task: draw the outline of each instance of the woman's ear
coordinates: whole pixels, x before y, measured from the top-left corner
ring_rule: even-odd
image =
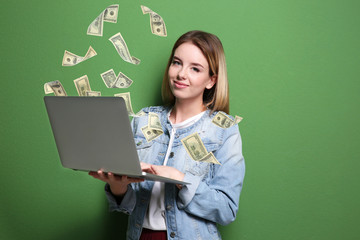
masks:
[[[209,82],[206,86],[206,89],[210,89],[216,84],[217,80],[217,76],[215,75],[214,75],[210,77],[210,81]]]

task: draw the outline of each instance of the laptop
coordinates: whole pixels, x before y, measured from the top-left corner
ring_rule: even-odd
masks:
[[[97,171],[101,169],[105,172],[111,172],[118,175],[125,175],[131,177],[177,184],[189,184],[189,183],[144,172],[142,172],[126,106],[124,99],[120,97],[82,97],[60,96],[45,96],[44,101],[55,140],[62,166],[70,169],[86,171]]]

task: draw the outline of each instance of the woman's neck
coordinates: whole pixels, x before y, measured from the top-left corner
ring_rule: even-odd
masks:
[[[186,102],[176,101],[170,115],[170,119],[173,124],[176,124],[184,121],[206,110],[206,108],[202,102],[201,104],[195,103],[190,103]]]

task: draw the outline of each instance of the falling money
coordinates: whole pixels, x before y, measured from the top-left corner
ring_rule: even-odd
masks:
[[[238,116],[235,116],[235,119],[233,120],[230,118],[225,114],[221,112],[218,112],[212,120],[212,124],[213,123],[218,126],[222,128],[228,128],[234,125],[239,123],[243,118]]]
[[[65,50],[64,56],[62,62],[62,66],[73,66],[97,55],[97,54],[94,49],[90,46],[85,56],[83,57],[77,55]]]
[[[60,81],[56,80],[57,81],[48,82],[44,84],[44,90],[45,94],[47,94],[54,93],[56,97],[57,96],[67,96],[66,92],[62,85]]]
[[[143,133],[147,141],[149,142],[155,139],[163,134],[163,130],[161,125],[159,117],[156,113],[150,112],[148,116],[148,125],[141,128],[141,130]]]
[[[207,162],[216,164],[220,164],[213,154],[212,152],[208,153],[198,133],[194,133],[182,139],[181,141],[184,146],[186,150],[193,160],[203,162]]]
[[[86,91],[86,96],[101,96],[101,92],[99,91]]]
[[[109,39],[112,43],[116,49],[121,58],[125,61],[136,65],[140,64],[140,60],[138,58],[131,56],[125,41],[120,33],[120,32],[109,38]]]
[[[145,126],[141,128],[141,130],[143,133],[147,141],[150,142],[160,136],[161,136],[162,133],[159,133],[157,130],[151,129],[147,126]]]
[[[135,116],[135,113],[133,111],[131,101],[130,92],[126,92],[124,93],[114,94],[115,97],[122,97],[125,101],[126,106],[128,113],[129,116]]]
[[[117,21],[119,5],[117,4],[113,4],[115,5],[111,5],[104,10],[89,26],[87,30],[87,35],[99,36],[103,36],[103,23],[106,22],[116,23]]]
[[[88,75],[85,75],[79,78],[74,80],[74,83],[75,85],[79,96],[86,96],[86,92],[91,91],[89,80],[87,76]]]
[[[148,7],[141,5],[141,7],[143,14],[150,14],[150,25],[152,33],[159,36],[166,37],[167,35],[167,33],[165,23],[161,16],[150,9]]]
[[[103,80],[105,84],[108,88],[112,88],[112,87],[114,84],[116,80],[116,76],[113,69],[111,69],[105,72],[100,74],[100,75]]]
[[[109,88],[128,88],[133,82],[131,79],[121,72],[116,77],[114,70],[112,69],[109,70],[101,74],[100,75],[104,82],[108,89]]]
[[[163,131],[162,128],[161,123],[159,117],[156,113],[150,112],[148,116],[148,124],[149,128],[154,129],[158,131]]]

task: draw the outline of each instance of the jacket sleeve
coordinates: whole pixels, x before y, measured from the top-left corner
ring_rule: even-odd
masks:
[[[179,192],[178,207],[193,215],[224,225],[228,224],[235,220],[239,201],[240,193],[242,189],[245,172],[245,164],[242,152],[242,144],[238,125],[234,125],[233,127],[226,129],[221,147],[213,154],[222,165],[216,165],[212,164],[208,177],[203,179],[199,176],[194,175],[190,173],[185,173],[184,181],[192,183],[189,185],[185,185]]]
[[[107,199],[109,203],[109,211],[113,211],[122,212],[126,214],[131,214],[135,206],[136,202],[136,195],[130,183],[128,186],[128,188],[120,204],[117,202],[115,196],[111,193],[110,188],[110,187],[107,183],[105,186],[105,192]]]

